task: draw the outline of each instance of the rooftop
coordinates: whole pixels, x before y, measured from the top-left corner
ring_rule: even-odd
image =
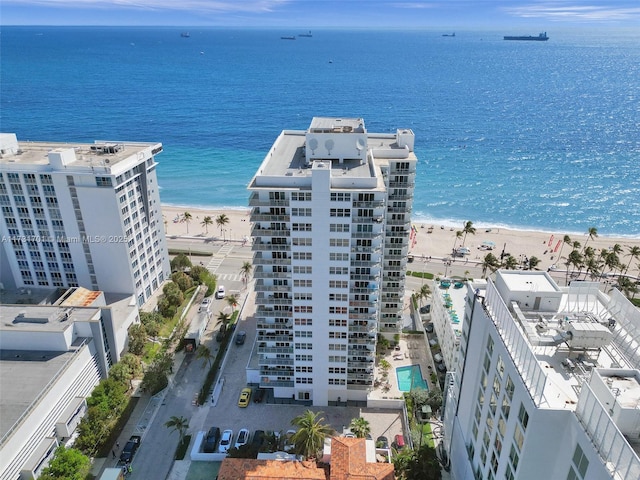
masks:
[[[76,347],[73,350],[62,352],[13,350],[0,350],[0,396],[2,407],[0,411],[0,438],[6,434],[36,398],[40,396],[56,373],[62,370],[73,357]]]
[[[7,167],[14,166],[18,167],[30,165],[41,166],[51,165],[53,170],[61,169],[52,164],[50,154],[72,150],[75,154],[75,158],[65,162],[65,166],[81,167],[92,169],[102,167],[107,174],[111,174],[111,168],[118,163],[131,158],[137,159],[138,152],[148,149],[152,149],[152,155],[162,151],[162,145],[158,143],[124,142],[116,141],[96,141],[92,144],[30,141],[17,141],[14,134],[0,134],[0,167]]]
[[[370,188],[383,188],[383,183],[375,166],[384,165],[391,158],[410,158],[414,160],[412,140],[405,140],[404,136],[412,139],[413,133],[409,130],[400,130],[394,134],[368,133],[364,126],[364,121],[359,118],[344,118],[314,117],[308,130],[286,130],[281,133],[268,153],[250,185],[252,187],[272,186],[273,177],[291,177],[286,183],[292,187],[310,187],[311,172],[317,168],[331,168],[332,178],[361,179],[354,186],[358,188],[364,185]],[[343,182],[345,188],[354,184]],[[362,184],[363,179],[369,179],[368,184]]]
[[[74,321],[89,321],[93,320],[99,311],[99,307],[75,307],[44,305],[2,305],[0,312],[0,333],[4,331],[13,331],[17,330],[38,332],[47,331],[62,331],[72,326]]]
[[[629,348],[640,328],[640,315],[622,320],[620,309],[616,308],[619,298],[614,300],[600,291],[597,282],[573,282],[569,287],[561,288],[544,272],[512,272],[498,271],[496,282],[479,295],[486,295],[489,302],[489,310],[498,317],[506,313],[519,328],[515,331],[504,322],[497,327],[504,328],[506,336],[515,338],[520,335],[526,338],[529,350],[513,352],[516,363],[521,362],[522,368],[528,369],[534,360],[539,367],[541,376],[530,375],[531,389],[543,392],[541,403],[549,408],[574,408],[578,400],[579,386],[586,382],[594,369],[639,369],[640,365]],[[502,296],[500,302],[489,290]],[[636,325],[636,329],[628,330],[629,325]]]

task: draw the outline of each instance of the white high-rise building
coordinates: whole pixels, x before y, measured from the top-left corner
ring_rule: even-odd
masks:
[[[640,311],[616,289],[606,294],[600,291],[598,283],[574,281],[567,287],[559,287],[546,272],[514,271],[497,271],[495,281],[468,283],[458,370],[450,373],[445,404],[445,436],[443,444],[448,454],[453,479],[490,479],[627,480],[640,478]]]
[[[0,281],[6,289],[82,286],[92,290],[135,295],[138,305],[142,305],[170,274],[170,269],[157,181],[155,156],[162,151],[161,143],[138,143],[96,142],[92,144],[71,144],[28,142],[18,142],[14,134],[0,134],[0,205],[2,209],[0,261]]]
[[[391,337],[401,329],[406,264],[411,226],[410,222],[416,167],[413,132],[405,128],[390,134],[368,133],[361,118],[314,118],[306,131],[282,131],[249,185],[257,314],[257,349],[261,387],[273,388],[274,397],[311,401],[315,405],[347,401],[366,402],[368,391],[372,388],[377,333]]]

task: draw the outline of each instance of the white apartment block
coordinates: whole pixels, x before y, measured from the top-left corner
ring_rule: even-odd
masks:
[[[640,478],[640,312],[617,289],[606,294],[600,291],[598,283],[574,281],[567,287],[559,287],[546,272],[514,271],[497,271],[495,281],[468,283],[458,372],[450,372],[445,405],[445,444],[454,479],[490,479],[627,480]]]
[[[275,397],[296,399],[319,405],[340,401],[366,402],[368,392],[372,388],[377,333],[392,337],[401,330],[406,261],[409,246],[410,218],[417,161],[413,149],[415,136],[411,130],[401,129],[392,134],[367,133],[363,119],[315,117],[306,131],[282,131],[249,184],[257,316],[257,337],[255,349],[258,358],[260,387],[273,388]]]
[[[160,143],[138,143],[96,142],[92,144],[69,144],[34,142],[18,142],[15,134],[0,134],[0,205],[2,209],[0,261],[0,281],[5,289],[20,289],[82,286],[92,290],[135,295],[138,305],[142,305],[170,274],[170,269],[157,181],[155,156],[163,150]]]
[[[134,295],[113,297],[108,305],[104,293],[92,291],[80,287],[68,289],[60,298],[50,297],[38,305],[3,304],[0,311],[0,480],[24,480],[37,478],[53,456],[58,445],[71,443],[77,426],[87,410],[86,400],[102,377],[106,378],[111,362],[123,348],[128,328],[139,317]]]

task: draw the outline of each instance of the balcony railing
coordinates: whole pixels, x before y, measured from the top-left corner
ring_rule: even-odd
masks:
[[[262,346],[258,346],[258,354],[293,354],[293,346],[289,347],[276,347]]]
[[[279,207],[285,207],[289,206],[289,200],[286,199],[282,200],[273,200],[269,199],[263,200],[260,199],[257,193],[253,193],[249,199],[249,207],[263,206],[270,207],[268,206]]]
[[[271,380],[267,378],[266,380],[262,380],[260,383],[260,387],[264,388],[283,387],[287,387],[291,388],[295,385],[293,381],[281,381]]]
[[[270,222],[268,221],[275,222],[290,222],[290,215],[278,215],[262,212],[258,213],[251,213],[250,217],[250,221],[253,222],[263,221]]]
[[[259,360],[259,364],[260,366],[265,365],[278,365],[289,366],[294,365],[294,360],[292,359],[278,358],[263,358]]]
[[[291,246],[287,244],[273,244],[270,242],[257,241],[252,244],[252,251],[289,251],[291,248]]]

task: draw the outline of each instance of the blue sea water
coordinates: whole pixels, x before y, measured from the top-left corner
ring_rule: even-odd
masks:
[[[363,117],[370,132],[393,132],[397,128],[411,128],[415,132],[418,163],[413,219],[456,226],[469,219],[479,226],[504,226],[564,233],[584,233],[594,225],[600,234],[640,236],[640,30],[549,30],[549,42],[508,42],[501,35],[521,32],[457,31],[454,38],[433,30],[314,30],[313,37],[284,42],[279,36],[302,32],[255,29],[191,29],[189,38],[182,38],[178,28],[3,27],[1,33],[0,130],[17,133],[19,140],[78,141],[108,140],[161,141],[164,147],[158,171],[163,204],[239,208],[247,206],[246,186],[282,129],[306,129],[313,116]]]

